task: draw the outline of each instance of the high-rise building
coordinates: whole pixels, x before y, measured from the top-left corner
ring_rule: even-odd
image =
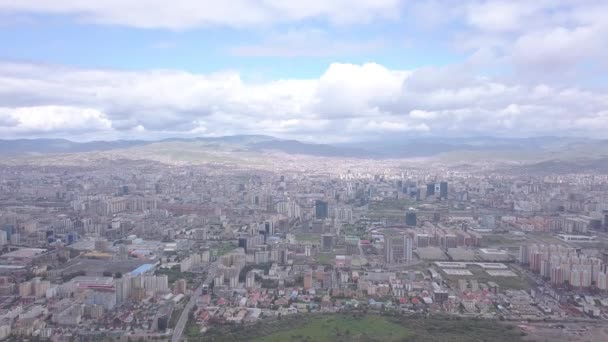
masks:
[[[246,275],[246,280],[245,284],[247,289],[251,289],[255,287],[255,274],[253,271],[249,271]]]
[[[427,247],[429,246],[430,236],[427,234],[418,233],[417,235],[416,233],[416,246],[420,248]]]
[[[428,185],[427,183],[427,187],[426,198],[431,197],[435,195],[435,183],[429,183]]]
[[[333,248],[334,241],[334,237],[333,234],[323,234],[322,237],[322,247],[324,251],[331,251]]]
[[[384,247],[385,257],[385,261],[388,265],[393,263],[393,255],[392,238],[389,236],[385,236]]]
[[[385,236],[385,261],[387,264],[400,263],[411,263],[413,256],[413,240],[409,237],[405,235],[400,236]]]
[[[21,244],[21,235],[18,233],[13,233],[10,238],[10,243],[13,245],[17,245]]]
[[[519,249],[519,256],[518,260],[520,263],[525,265],[529,264],[529,257],[528,259],[529,254],[529,250],[528,245],[521,245]]]
[[[116,299],[117,305],[129,299],[131,294],[132,286],[131,276],[127,274],[122,277],[114,280],[115,284]]]
[[[405,261],[408,265],[409,264],[413,261],[413,239],[409,237],[405,237]]]
[[[241,248],[243,248],[247,253],[248,247],[248,238],[246,237],[239,237],[238,240],[238,247]]]
[[[175,284],[174,291],[178,294],[185,294],[186,292],[187,287],[187,283],[185,279],[180,279],[175,282]]]
[[[9,240],[10,241],[12,234],[16,233],[16,230],[15,225],[10,224],[6,224],[0,229],[4,231],[5,231],[7,236],[7,240]]]
[[[325,201],[320,200],[316,200],[315,203],[315,217],[318,219],[324,219],[328,217],[328,203]]]
[[[265,233],[266,236],[270,236],[274,235],[274,225],[272,221],[265,221],[263,224],[263,229]]]
[[[128,260],[129,256],[129,253],[127,245],[123,244],[120,244],[119,247],[118,256],[119,260]]]
[[[303,281],[304,289],[304,290],[308,290],[312,288],[313,280],[313,275],[311,271],[305,273]]]
[[[405,220],[406,225],[415,227],[417,224],[417,213],[412,210],[411,210],[406,213]]]
[[[448,196],[448,183],[444,181],[440,183],[440,199],[445,200],[447,200]]]
[[[281,248],[279,251],[279,264],[284,265],[286,265],[288,261],[288,252],[286,248]]]

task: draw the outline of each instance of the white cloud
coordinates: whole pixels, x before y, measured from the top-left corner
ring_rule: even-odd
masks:
[[[553,71],[565,68],[586,61],[588,56],[593,56],[601,50],[607,48],[598,43],[605,37],[603,31],[596,27],[578,27],[573,29],[569,29],[562,27],[557,27],[547,31],[537,31],[522,35],[514,43],[511,54],[512,61],[517,65],[529,66],[541,68],[545,71],[549,70]]]
[[[317,104],[314,110],[321,115],[333,117],[376,116],[384,104],[396,101],[399,96],[402,84],[410,73],[406,71],[393,71],[375,63],[369,63],[362,65],[345,64],[333,63],[319,80],[316,92]]]
[[[92,132],[110,130],[112,125],[110,120],[101,112],[95,109],[63,106],[48,105],[44,106],[9,108],[0,108],[0,130],[8,134],[17,134],[21,133],[30,134],[40,134],[49,133],[56,134],[76,132]]]
[[[539,0],[532,1],[510,0],[500,0],[498,1],[474,1],[469,3],[467,7],[467,19],[469,24],[483,31],[508,32],[519,31],[523,26],[530,24],[525,20],[528,20],[544,7],[542,5],[547,1]]]
[[[401,4],[401,0],[335,0],[331,1],[319,0],[297,1],[269,0],[227,0],[221,1],[199,0],[174,0],[169,3],[162,0],[98,0],[82,1],[60,0],[49,1],[43,0],[0,0],[0,12],[17,13],[45,13],[73,15],[84,22],[128,26],[142,28],[165,28],[179,30],[202,26],[227,26],[234,27],[265,26],[273,24],[300,21],[311,19],[322,19],[335,24],[346,24],[369,21],[379,18],[397,18]]]
[[[246,82],[235,72],[198,74],[172,70],[156,70],[136,72],[77,69],[31,64],[0,63],[0,102],[5,105],[0,110],[0,132],[5,138],[18,137],[61,136],[83,139],[120,138],[157,138],[171,136],[181,136],[265,133],[287,138],[306,138],[324,141],[356,139],[365,136],[390,134],[465,135],[490,135],[519,136],[565,134],[603,137],[608,127],[605,110],[608,106],[608,96],[605,92],[542,83],[534,84],[509,82],[496,78],[483,77],[466,68],[424,68],[410,71],[390,69],[375,63],[358,65],[334,63],[317,79],[288,79],[260,82]]]
[[[565,0],[471,0],[466,3],[465,29],[456,34],[456,46],[459,51],[470,52],[469,62],[477,66],[498,66],[514,71],[513,75],[521,79],[536,79],[561,81],[561,83],[575,82],[584,83],[589,76],[589,68],[606,68],[608,57],[608,45],[604,43],[608,28],[603,14],[608,11],[608,3],[590,0],[569,1]]]

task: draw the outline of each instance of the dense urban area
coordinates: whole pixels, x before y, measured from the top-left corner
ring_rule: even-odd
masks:
[[[425,336],[439,336],[443,327],[463,330],[463,334],[485,330],[496,340],[608,340],[608,334],[601,324],[608,316],[608,175],[599,173],[535,172],[519,166],[496,168],[490,162],[449,166],[422,160],[381,160],[279,155],[244,166],[228,162],[167,162],[105,154],[86,153],[31,159],[6,159],[0,169],[0,337],[14,340],[93,341],[194,340],[271,341],[372,340],[423,341]]]

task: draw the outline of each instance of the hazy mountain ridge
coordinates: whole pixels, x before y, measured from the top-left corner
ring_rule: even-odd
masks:
[[[75,142],[65,139],[19,139],[15,140],[0,140],[0,155],[5,156],[14,156],[22,154],[46,154],[103,151],[130,147],[150,143],[146,141],[132,140],[102,141],[80,142]]]
[[[278,152],[290,155],[300,155],[321,157],[380,159],[431,158],[450,163],[477,162],[512,162],[531,165],[545,162],[584,164],[586,168],[593,168],[604,164],[600,163],[582,163],[582,161],[608,159],[608,141],[577,138],[540,137],[532,138],[508,138],[476,137],[470,138],[388,137],[383,140],[334,144],[321,144],[292,140],[286,140],[264,135],[234,135],[234,136],[187,138],[173,138],[156,141],[131,140],[76,142],[63,139],[34,139],[0,140],[0,157],[14,157],[92,152],[111,152],[122,156],[179,162],[200,161],[219,161],[229,160],[235,163],[244,160],[251,161],[273,152]],[[558,167],[550,163],[545,167]],[[568,170],[574,166],[568,165]]]

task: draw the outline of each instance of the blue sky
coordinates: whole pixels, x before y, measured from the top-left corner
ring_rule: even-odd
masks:
[[[602,136],[608,126],[608,102],[606,92],[607,26],[603,18],[608,6],[596,1],[539,0],[535,1],[472,0],[458,1],[343,0],[325,1],[232,0],[219,3],[211,1],[175,0],[168,4],[161,0],[87,1],[0,0],[0,134],[9,138],[32,137],[65,137],[78,140],[238,134],[263,134],[317,141],[349,141],[385,136],[473,136],[477,135],[522,136],[551,135]]]
[[[74,15],[64,15],[18,14],[17,19],[9,20],[0,31],[0,38],[7,46],[0,51],[0,58],[7,60],[59,64],[89,68],[107,68],[133,70],[159,69],[176,69],[199,73],[206,73],[222,70],[237,70],[244,73],[259,74],[282,78],[291,77],[316,78],[324,72],[329,64],[336,62],[360,64],[372,61],[394,69],[410,69],[433,65],[444,65],[462,60],[465,54],[450,46],[449,38],[451,27],[437,32],[421,29],[405,22],[392,20],[373,22],[363,25],[333,26],[325,22],[311,20],[268,27],[263,26],[245,29],[228,27],[198,27],[177,30],[169,28],[140,29],[126,26],[94,25],[84,22]],[[268,51],[257,54],[242,52],[242,48],[263,46],[275,37],[290,35],[305,37],[320,37],[332,44],[349,46],[338,48],[334,52],[314,51],[318,46],[310,46],[310,51],[297,51],[292,55],[279,51]]]

